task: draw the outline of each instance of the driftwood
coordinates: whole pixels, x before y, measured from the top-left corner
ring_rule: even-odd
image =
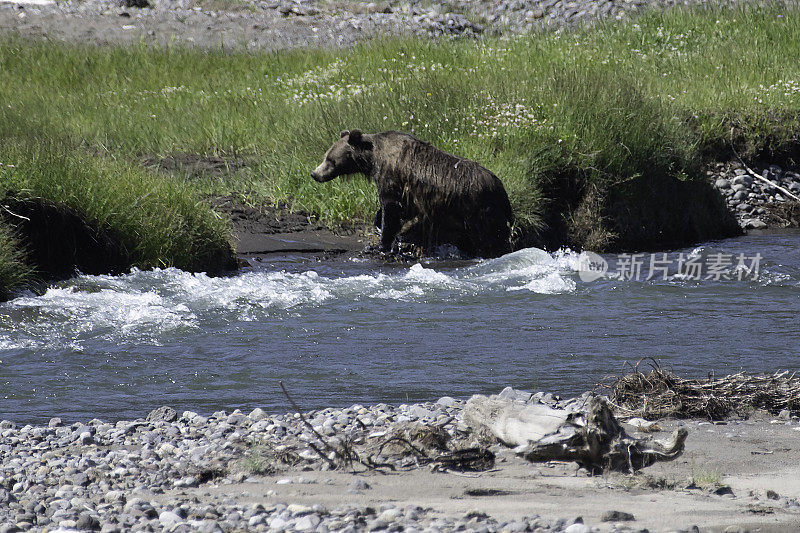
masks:
[[[447,472],[470,471],[483,471],[494,467],[494,454],[485,448],[475,447],[462,447],[460,443],[455,443],[449,434],[441,426],[416,423],[399,424],[387,433],[379,432],[369,437],[364,449],[372,457],[384,457],[392,461],[406,463],[407,467],[418,467],[428,464],[434,471]],[[405,460],[407,458],[414,458],[413,462]]]
[[[291,396],[281,380],[279,385],[284,395],[298,414],[301,421],[316,438],[319,444],[310,441],[306,443],[330,469],[354,469],[357,463],[369,470],[385,474],[388,470],[395,471],[398,467],[413,468],[429,465],[436,471],[452,472],[465,471],[480,471],[493,468],[495,455],[485,448],[465,448],[454,442],[442,425],[432,425],[417,423],[399,424],[387,432],[379,431],[353,439],[347,438],[336,439],[336,444],[332,444],[317,431]],[[272,464],[296,464],[301,458],[286,448],[279,450],[269,446],[269,460],[265,462],[256,456],[255,461],[266,463],[257,467],[261,469],[273,469]],[[361,424],[365,432],[367,428]]]
[[[800,202],[800,197],[799,197],[780,185],[770,180],[755,172],[754,170],[747,166],[739,155],[734,149],[733,151],[740,163],[749,174],[753,177],[763,182],[764,182],[770,186],[779,190],[786,195]]]
[[[634,471],[659,461],[675,459],[683,450],[687,432],[683,427],[675,432],[668,443],[639,440],[628,435],[614,417],[606,401],[598,396],[589,396],[583,408],[578,410],[568,410],[554,409],[542,404],[525,404],[495,397],[491,398],[477,395],[468,400],[464,413],[465,423],[480,434],[489,434],[504,444],[515,448],[516,452],[531,461],[574,461],[593,472],[599,472],[607,469],[627,471]]]
[[[651,361],[651,370],[647,373],[639,372],[637,364],[632,371],[615,380],[610,386],[610,399],[618,414],[654,420],[665,417],[682,418],[703,418],[711,420],[720,420],[734,416],[746,417],[755,409],[763,409],[777,415],[782,409],[800,415],[800,379],[795,374],[784,371],[769,375],[753,375],[743,372],[718,378],[698,379],[682,379]]]

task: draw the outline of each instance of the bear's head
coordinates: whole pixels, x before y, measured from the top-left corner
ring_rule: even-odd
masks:
[[[372,142],[359,130],[345,131],[341,132],[340,138],[336,141],[326,153],[324,161],[315,169],[311,173],[311,177],[318,182],[326,182],[342,175],[358,173],[368,173],[370,169],[370,155],[372,148]]]

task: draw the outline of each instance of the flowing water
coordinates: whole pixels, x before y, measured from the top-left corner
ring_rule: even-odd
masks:
[[[82,276],[54,285],[43,296],[24,295],[0,306],[0,419],[41,423],[56,415],[67,421],[134,419],[163,404],[204,413],[239,408],[284,412],[291,409],[278,384],[281,380],[304,409],[377,402],[400,403],[496,392],[506,385],[570,395],[592,388],[598,381],[645,357],[653,357],[682,376],[704,377],[740,371],[769,372],[800,367],[800,231],[754,234],[651,257],[660,269],[649,269],[651,256],[606,256],[608,275],[592,281],[580,271],[581,256],[567,251],[552,254],[529,248],[497,259],[477,262],[432,261],[420,264],[384,265],[355,257],[324,261],[301,257],[285,257],[256,265],[233,277],[209,277],[175,270],[135,271],[123,276]],[[689,263],[702,264],[702,276],[686,268]],[[640,273],[630,267],[637,262],[644,264]],[[735,268],[742,259],[750,271]]]

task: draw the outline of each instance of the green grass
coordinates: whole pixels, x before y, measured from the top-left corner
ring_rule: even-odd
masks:
[[[722,474],[716,471],[699,470],[695,470],[692,464],[692,472],[691,483],[700,488],[707,491],[713,491],[719,488],[722,484],[723,478]]]
[[[361,179],[316,184],[308,176],[342,129],[358,128],[370,132],[394,129],[410,132],[446,150],[474,159],[498,174],[508,189],[519,227],[540,228],[554,207],[553,190],[564,192],[564,179],[576,180],[583,196],[579,204],[569,206],[570,230],[586,243],[601,243],[623,230],[608,216],[610,196],[641,196],[643,202],[662,186],[636,180],[701,180],[704,160],[729,157],[731,141],[744,154],[780,153],[796,147],[800,118],[800,12],[797,8],[759,8],[675,10],[649,13],[631,23],[609,23],[585,30],[470,41],[400,39],[367,43],[351,49],[259,53],[138,46],[126,47],[74,46],[6,38],[0,41],[0,94],[3,105],[0,137],[24,117],[26,136],[57,139],[70,153],[77,149],[90,167],[123,169],[127,180],[145,175],[134,166],[143,157],[187,153],[248,156],[249,166],[221,179],[201,180],[175,194],[216,193],[241,192],[253,202],[271,201],[310,212],[331,225],[354,219],[370,220],[378,203],[374,187]]]
[[[33,274],[32,270],[25,260],[24,248],[17,237],[9,227],[0,224],[0,300],[4,300],[8,298],[11,290],[22,285],[32,278]]]
[[[85,148],[45,135],[38,137],[29,137],[28,124],[0,109],[0,122],[5,126],[3,142],[0,146],[0,182],[2,197],[31,198],[62,206],[80,215],[87,224],[115,236],[131,265],[143,268],[173,266],[188,270],[220,271],[231,265],[232,258],[228,224],[200,201],[196,190],[179,180],[155,175],[107,155],[90,155]],[[8,247],[16,264],[25,264],[25,246],[14,246],[13,234],[2,225],[0,248]],[[0,271],[0,287],[13,287],[30,278],[32,270],[28,267],[15,269],[16,276],[6,279]],[[19,215],[6,208],[6,220],[14,223]],[[0,270],[4,265],[4,253],[0,250]]]

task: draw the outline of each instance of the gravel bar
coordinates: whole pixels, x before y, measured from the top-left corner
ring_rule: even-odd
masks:
[[[580,521],[563,519],[550,522],[535,515],[518,523],[504,523],[478,512],[459,520],[445,520],[418,506],[398,508],[388,502],[378,508],[350,505],[335,509],[278,502],[246,503],[230,497],[220,496],[197,499],[179,489],[225,486],[253,481],[258,474],[287,472],[287,477],[278,479],[277,484],[306,483],[302,471],[326,471],[332,467],[318,451],[323,440],[333,446],[347,438],[356,445],[389,434],[395,429],[415,424],[443,431],[463,448],[471,444],[469,433],[459,428],[464,401],[445,396],[434,403],[392,406],[383,404],[306,412],[304,421],[299,413],[271,415],[256,407],[251,413],[218,411],[207,417],[187,410],[181,414],[166,406],[152,411],[146,418],[112,423],[95,419],[85,423],[67,423],[55,417],[45,426],[19,425],[7,420],[0,423],[0,533],[52,530],[147,531],[355,531],[359,530],[416,531],[563,531],[574,533],[593,531]],[[551,394],[533,394],[506,388],[499,396],[523,401],[540,402],[559,408],[568,408],[581,400],[562,401]],[[420,468],[413,454],[378,457],[378,462],[395,470]],[[356,493],[369,487],[368,483],[355,477],[349,490]]]

